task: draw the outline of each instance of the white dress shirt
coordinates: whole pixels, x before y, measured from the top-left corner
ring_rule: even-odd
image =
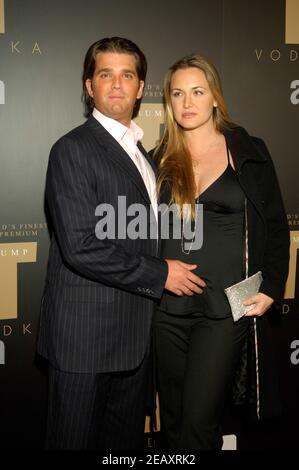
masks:
[[[146,158],[142,153],[137,146],[137,142],[141,140],[144,134],[142,129],[132,120],[129,128],[117,121],[104,115],[95,108],[94,107],[92,115],[99,122],[122,147],[129,156],[137,168],[141,175],[148,193],[153,211],[157,221],[157,213],[158,209],[157,204],[156,181],[155,175],[153,170]]]

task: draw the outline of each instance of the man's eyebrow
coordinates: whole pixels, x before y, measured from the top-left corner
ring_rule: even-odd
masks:
[[[97,73],[104,72],[113,72],[114,70],[113,68],[105,67],[103,68],[101,68],[97,70]],[[131,73],[135,75],[137,75],[137,72],[135,70],[129,69],[120,69],[121,72],[127,73]]]

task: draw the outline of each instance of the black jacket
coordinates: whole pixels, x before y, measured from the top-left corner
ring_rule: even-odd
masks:
[[[264,143],[261,139],[249,136],[243,128],[238,127],[231,131],[224,133],[234,162],[240,184],[247,198],[248,204],[248,239],[249,261],[249,276],[261,269],[263,276],[263,281],[260,291],[271,297],[278,302],[282,300],[288,272],[289,256],[289,229],[277,178],[270,155]]]
[[[280,306],[288,273],[289,259],[289,229],[277,178],[271,157],[264,143],[261,139],[249,136],[243,128],[239,127],[224,133],[232,156],[239,181],[247,198],[248,234],[248,266],[249,276],[261,269],[263,276],[263,281],[259,291],[273,298],[275,302],[273,306],[266,314],[261,317],[251,319],[250,332],[239,372],[236,379],[235,394],[235,400],[242,403],[245,399],[249,407],[250,415],[259,418],[270,418],[280,415],[281,411],[279,396],[279,389],[275,361],[275,353],[273,345],[273,329],[277,324],[275,310]]]

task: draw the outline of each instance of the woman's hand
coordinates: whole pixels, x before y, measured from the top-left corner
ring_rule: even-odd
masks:
[[[245,306],[249,306],[252,305],[252,306],[251,310],[246,313],[245,316],[262,316],[271,306],[274,302],[274,299],[273,299],[265,294],[261,293],[258,293],[258,294],[245,300],[243,303]]]

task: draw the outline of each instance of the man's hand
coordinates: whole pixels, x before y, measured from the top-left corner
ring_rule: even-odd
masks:
[[[198,266],[194,264],[192,265],[178,260],[169,260],[165,259],[168,265],[168,274],[164,288],[179,296],[186,295],[191,296],[195,294],[195,293],[200,294],[203,292],[203,289],[206,285],[204,281],[199,277],[191,272]]]
[[[265,294],[261,293],[258,293],[258,294],[250,298],[246,299],[243,303],[244,305],[249,306],[254,304],[254,305],[250,311],[245,314],[245,316],[261,316],[270,308],[274,301],[273,299]]]

